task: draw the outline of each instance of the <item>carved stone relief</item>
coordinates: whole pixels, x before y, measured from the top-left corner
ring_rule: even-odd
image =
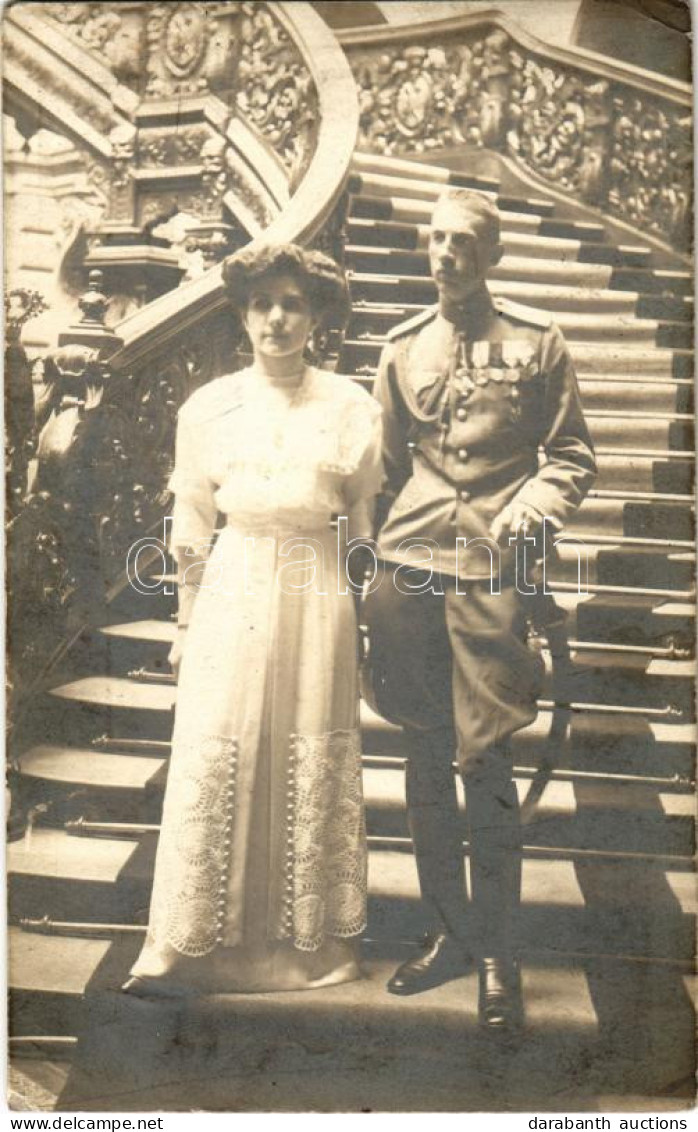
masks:
[[[317,120],[317,95],[313,81],[299,53],[286,33],[263,5],[246,2],[242,6],[244,16],[241,27],[241,47],[238,68],[237,107],[247,121],[254,125],[272,146],[296,179],[307,165],[314,143]]]
[[[135,164],[137,130],[135,126],[125,123],[114,128],[110,133],[112,152],[108,217],[111,221],[133,224],[135,189],[132,175]]]
[[[318,131],[317,90],[300,51],[268,6],[258,0],[153,0],[110,7],[97,2],[37,4],[42,16],[107,66],[145,99],[170,104],[161,110],[166,119],[158,127],[124,123],[115,115],[109,121],[85,114],[110,140],[113,153],[107,182],[98,164],[94,168],[95,179],[101,177],[100,190],[108,192],[108,222],[129,226],[157,223],[181,209],[192,212],[203,222],[229,223],[223,212],[224,195],[233,193],[261,228],[267,226],[277,213],[274,202],[232,156],[224,140],[225,124],[218,123],[219,135],[206,123],[180,123],[177,98],[215,91],[233,114],[238,113],[276,153],[285,169],[291,195],[300,181],[313,155]],[[172,170],[174,176],[184,166],[198,167],[196,184],[183,184],[179,193],[135,181],[133,170]],[[213,242],[205,240],[205,257],[221,252],[220,233]]]
[[[641,96],[619,83],[603,79],[591,81],[588,73],[526,52],[504,32],[496,28],[489,33],[463,33],[456,42],[351,50],[349,56],[360,92],[360,148],[368,152],[391,154],[422,153],[463,143],[485,146],[510,154],[540,178],[645,230],[684,247],[686,222],[690,211],[691,119],[686,109]]]
[[[232,90],[235,79],[240,3],[236,0],[188,2],[146,4],[144,14],[147,61],[145,93],[147,97],[168,98],[181,94],[196,94],[210,90]]]
[[[638,226],[662,235],[667,234],[679,244],[686,240],[691,206],[692,164],[692,121],[688,114],[669,113],[651,100],[619,95],[614,100],[614,117],[612,133],[608,202],[614,214]]]
[[[168,128],[141,128],[138,137],[138,148],[139,168],[154,168],[171,165],[195,164],[199,162],[204,144],[211,136],[209,127],[203,126],[176,126]]]

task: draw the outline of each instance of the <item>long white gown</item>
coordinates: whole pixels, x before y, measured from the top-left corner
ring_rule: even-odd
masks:
[[[198,390],[180,410],[172,488],[175,493],[172,539],[173,547],[202,546],[211,541],[218,511],[227,522],[214,544],[192,612],[180,673],[172,748],[146,943],[131,973],[158,991],[240,992],[317,987],[358,977],[356,938],[366,926],[366,843],[360,768],[355,607],[344,576],[344,555],[330,518],[359,509],[380,487],[380,411],[375,401],[347,377],[308,367],[296,392],[256,375],[253,368],[221,378]]]

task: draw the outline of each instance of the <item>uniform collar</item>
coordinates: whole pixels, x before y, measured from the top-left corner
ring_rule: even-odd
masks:
[[[483,286],[483,290],[472,296],[463,305],[443,305],[439,307],[439,313],[442,318],[453,325],[457,330],[466,333],[470,337],[484,329],[494,313],[494,308],[491,297],[487,288]]]

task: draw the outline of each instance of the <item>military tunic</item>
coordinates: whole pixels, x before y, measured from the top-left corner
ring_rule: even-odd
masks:
[[[505,506],[520,500],[559,529],[582,500],[595,475],[595,462],[572,365],[562,336],[548,315],[490,297],[486,292],[470,302],[460,325],[433,308],[393,330],[381,358],[375,392],[383,408],[385,473],[378,550],[392,575],[368,595],[364,612],[370,628],[373,685],[379,710],[404,727],[408,816],[422,894],[434,928],[465,939],[469,947],[491,956],[508,954],[515,944],[521,877],[521,832],[518,797],[513,779],[509,736],[535,719],[543,675],[541,658],[527,646],[525,597],[515,583],[513,546],[499,557],[489,527]],[[452,767],[454,748],[464,777],[473,905],[467,906],[461,826]]]
[[[562,336],[549,315],[496,298],[481,309],[477,334],[468,334],[433,308],[392,331],[381,358],[375,393],[384,408],[385,509],[390,508],[378,539],[379,555],[394,564],[416,561],[405,540],[434,540],[434,570],[446,576],[468,578],[489,577],[491,557],[478,547],[467,550],[469,540],[488,538],[491,521],[513,500],[524,502],[559,529],[581,502],[595,475],[595,462],[571,360]]]

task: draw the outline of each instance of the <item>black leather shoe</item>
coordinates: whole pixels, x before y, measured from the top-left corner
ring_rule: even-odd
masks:
[[[398,995],[411,995],[424,991],[461,976],[466,973],[472,964],[472,960],[463,947],[454,937],[446,933],[440,933],[428,942],[427,949],[416,958],[408,960],[400,965],[387,984],[387,988],[390,993]]]
[[[520,1030],[523,1024],[523,1001],[519,966],[514,960],[500,958],[482,958],[479,962],[479,1024],[490,1032],[511,1034]]]

